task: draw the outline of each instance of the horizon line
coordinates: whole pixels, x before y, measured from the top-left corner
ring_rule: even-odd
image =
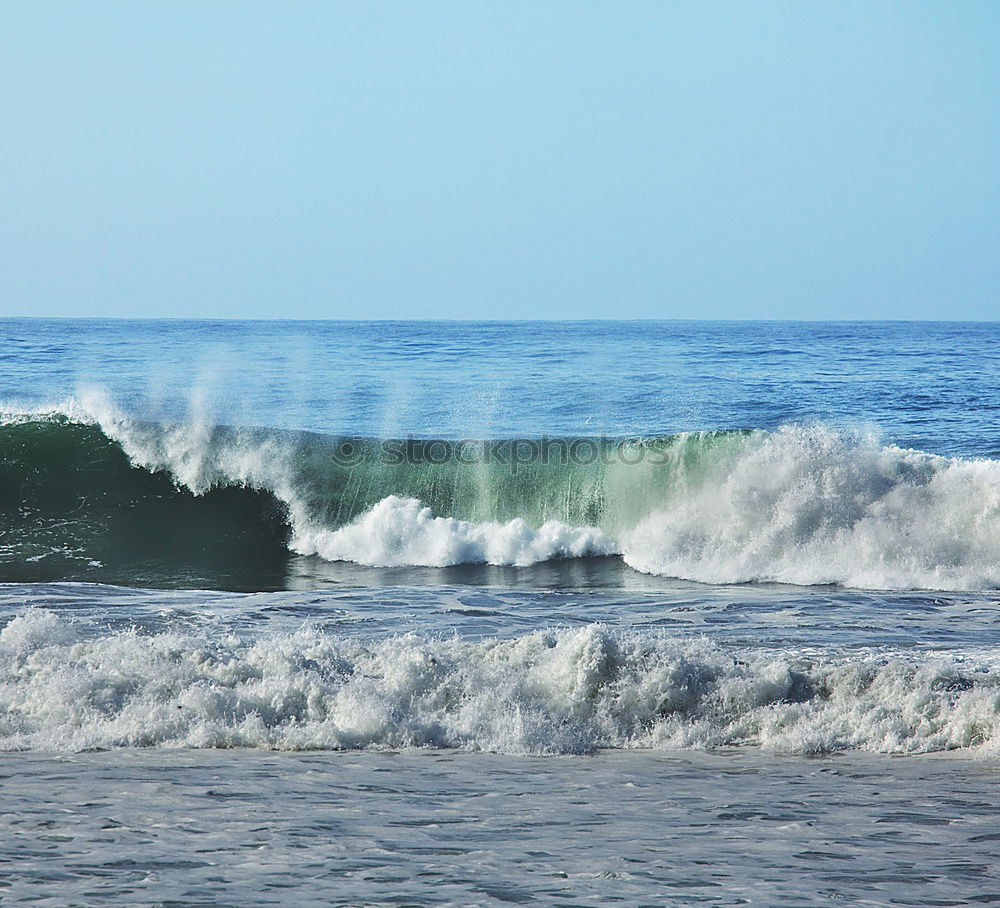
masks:
[[[744,317],[704,318],[684,316],[661,317],[601,318],[513,318],[509,319],[426,317],[404,318],[381,317],[355,318],[311,316],[299,317],[221,316],[95,315],[0,315],[0,322],[29,321],[123,322],[127,321],[216,323],[229,322],[290,323],[296,322],[363,323],[512,324],[647,323],[655,322],[726,323],[876,324],[894,323],[913,324],[994,324],[1000,322],[1000,318],[824,318],[748,318]]]

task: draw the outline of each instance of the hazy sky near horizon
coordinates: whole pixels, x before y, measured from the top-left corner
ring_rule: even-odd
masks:
[[[469,318],[1000,318],[1000,2],[945,2],[544,2],[282,2],[60,3],[41,1],[0,7],[0,315]]]

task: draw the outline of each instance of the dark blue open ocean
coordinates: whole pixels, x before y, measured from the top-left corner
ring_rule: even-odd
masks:
[[[451,904],[964,905],[1000,900],[1000,323],[581,322],[577,323],[64,321],[0,319],[0,895],[44,905]]]

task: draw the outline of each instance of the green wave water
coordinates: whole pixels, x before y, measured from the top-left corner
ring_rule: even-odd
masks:
[[[738,442],[743,433],[724,432],[650,439],[612,440],[591,438],[466,441],[367,438],[214,427],[171,452],[170,429],[160,425],[131,423],[124,447],[94,423],[80,422],[64,415],[16,418],[0,425],[0,581],[69,580],[134,573],[147,581],[192,580],[207,573],[237,581],[241,572],[284,560],[295,520],[332,530],[350,523],[390,495],[420,500],[441,516],[476,522],[522,520],[535,527],[554,519],[570,525],[595,525],[614,531],[640,518],[669,489],[671,476],[693,471],[706,451]]]
[[[68,406],[65,411],[7,417],[0,427],[0,581],[98,580],[117,583],[270,588],[295,557],[386,568],[478,564],[527,566],[555,560],[615,556],[642,573],[710,583],[776,582],[888,589],[981,589],[1000,585],[1000,461],[948,458],[883,444],[876,438],[814,425],[764,431],[716,431],[622,440],[591,437],[481,440],[379,439],[188,423],[142,423],[110,410]]]

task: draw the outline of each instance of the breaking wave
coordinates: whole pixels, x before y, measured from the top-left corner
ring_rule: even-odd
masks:
[[[709,583],[775,582],[876,588],[980,589],[1000,586],[1000,461],[948,458],[885,444],[872,434],[841,431],[822,425],[786,426],[773,431],[720,431],[626,440],[556,439],[557,457],[519,456],[519,439],[476,443],[480,457],[468,457],[469,446],[413,440],[391,442],[254,428],[219,427],[200,420],[169,426],[128,419],[97,393],[44,413],[7,414],[0,424],[0,580],[87,579],[89,567],[115,565],[142,577],[198,575],[199,564],[227,565],[236,576],[244,566],[287,558],[289,552],[374,566],[480,563],[526,565],[551,559],[617,555],[637,571]],[[564,455],[574,445],[595,453],[589,458]]]

